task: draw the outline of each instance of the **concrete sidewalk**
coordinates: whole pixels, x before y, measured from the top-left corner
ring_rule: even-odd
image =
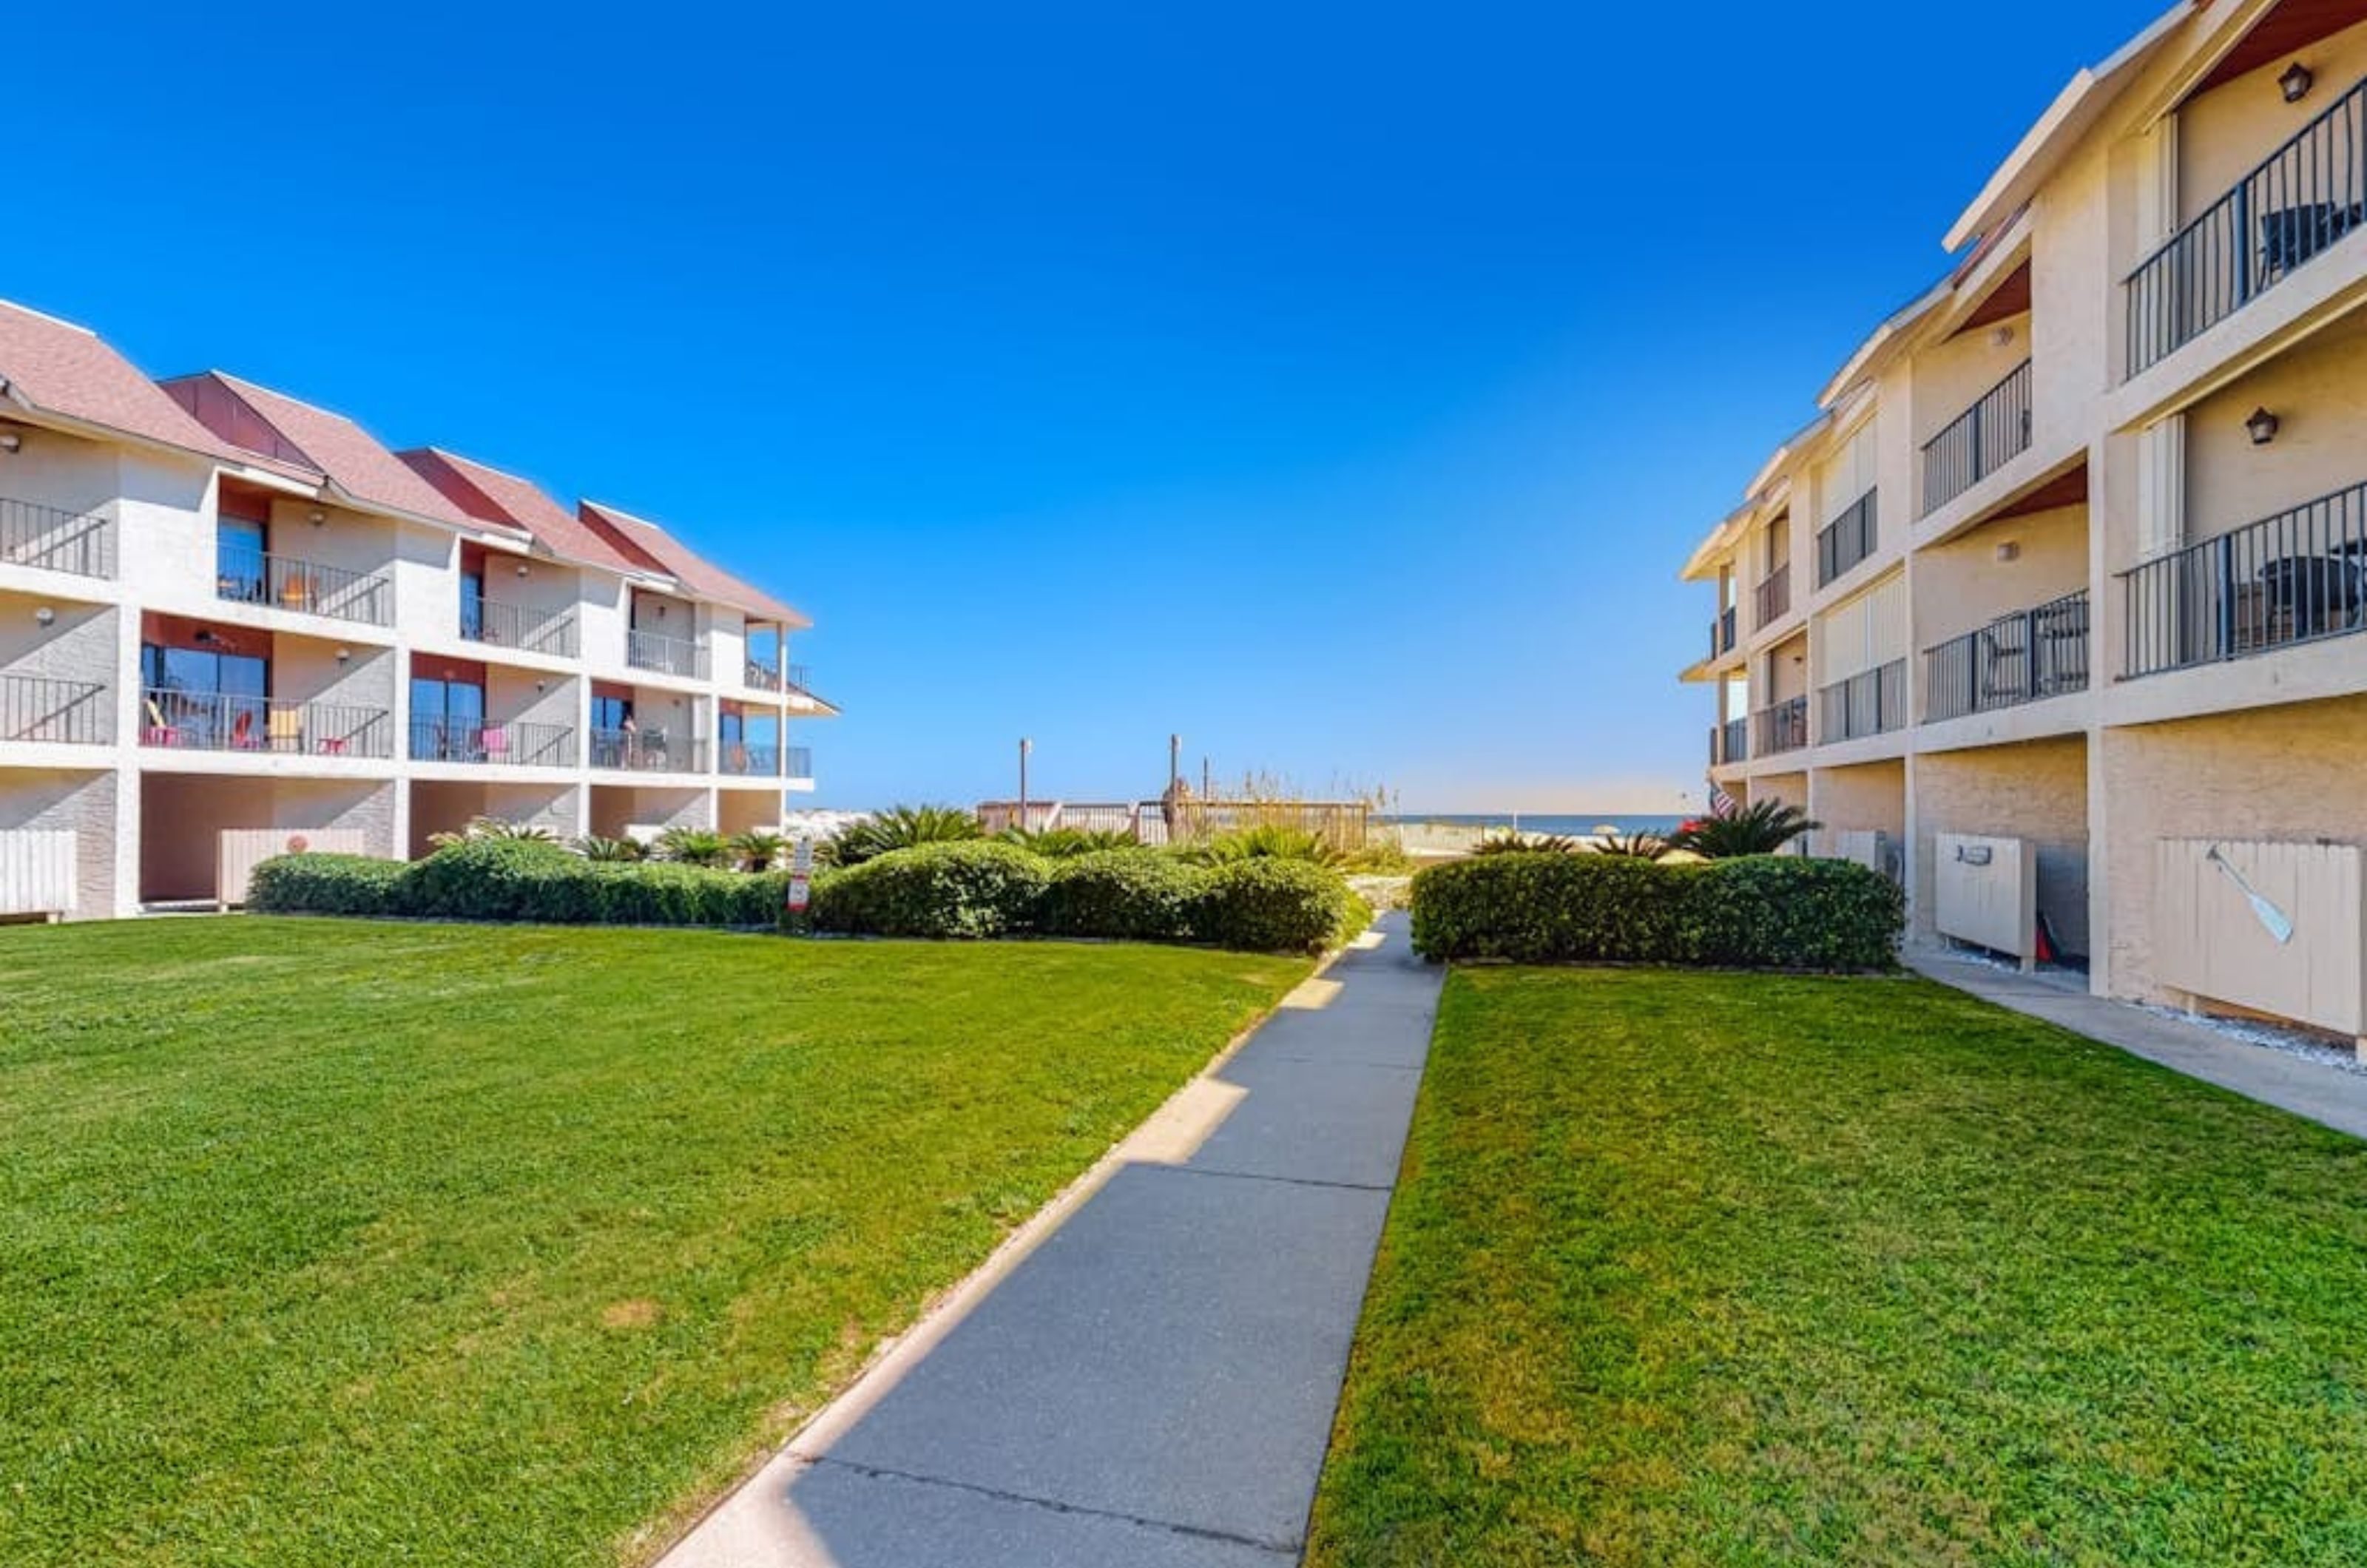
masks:
[[[1412,957],[1401,912],[1297,994],[1229,1060],[1191,1085],[1116,1152],[1088,1192],[1052,1213],[885,1359],[663,1559],[663,1568],[1285,1568],[1298,1558],[1355,1325],[1419,1085],[1443,976]]]
[[[2084,976],[2021,974],[1927,947],[1913,947],[1902,956],[1918,972],[1976,997],[2074,1031],[2184,1074],[2355,1136],[2367,1138],[2367,1077],[2261,1046],[2246,1044],[2208,1027],[2090,994]]]

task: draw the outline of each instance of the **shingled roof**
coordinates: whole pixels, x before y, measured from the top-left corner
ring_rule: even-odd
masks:
[[[530,481],[433,446],[398,453],[399,457],[462,512],[481,521],[524,529],[561,558],[625,574],[671,573],[636,550],[629,551],[563,508]]]
[[[281,462],[298,462],[323,475],[336,489],[366,507],[389,510],[436,523],[465,526],[473,522],[438,490],[350,419],[216,370],[164,382],[163,389],[221,438],[249,452]]]
[[[609,506],[585,501],[580,504],[579,514],[583,520],[657,562],[699,598],[730,605],[762,619],[779,621],[790,626],[804,627],[812,624],[796,609],[709,563],[682,545],[659,525]]]
[[[11,401],[29,411],[111,430],[218,459],[234,457],[224,444],[108,344],[86,329],[0,300],[0,381],[6,388],[0,408]]]

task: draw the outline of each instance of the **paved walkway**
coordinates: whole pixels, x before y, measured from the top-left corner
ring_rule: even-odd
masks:
[[[1295,996],[1239,1052],[1192,1085],[1116,1153],[1082,1197],[1050,1213],[684,1540],[662,1568],[1285,1568],[1297,1562],[1359,1310],[1402,1150],[1436,1006],[1441,974],[1412,958],[1401,912]]]
[[[2253,1100],[2282,1109],[2355,1136],[2367,1137],[2367,1078],[2265,1047],[2241,1043],[2209,1027],[2089,994],[2084,976],[2024,975],[1958,957],[1941,950],[1918,947],[1904,955],[1918,972],[1985,999],[2054,1023]]]

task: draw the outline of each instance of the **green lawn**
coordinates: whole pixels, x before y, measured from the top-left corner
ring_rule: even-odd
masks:
[[[1462,1564],[2356,1564],[2367,1561],[2367,1145],[1919,981],[1492,969],[1453,976],[1321,1494],[1308,1562],[1325,1568]]]
[[[720,933],[447,927],[238,919],[0,931],[0,1563],[600,1563],[647,1557],[665,1529],[846,1378],[878,1336],[905,1323],[1308,970],[1304,961],[1123,946],[799,943]]]

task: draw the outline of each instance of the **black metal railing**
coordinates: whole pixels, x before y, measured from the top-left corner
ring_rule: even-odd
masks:
[[[1715,659],[1733,650],[1737,644],[1737,606],[1729,605],[1723,609],[1711,624],[1710,634],[1710,656]]]
[[[783,686],[783,674],[780,666],[753,659],[746,660],[742,683],[750,689],[779,692]]]
[[[1775,568],[1754,588],[1754,626],[1763,629],[1789,612],[1791,601],[1788,561]]]
[[[391,582],[380,576],[277,555],[225,556],[218,565],[217,594],[221,600],[272,607],[382,627],[393,624]]]
[[[780,777],[781,751],[778,746],[730,742],[719,748],[719,772],[730,776],[751,777]]]
[[[662,730],[596,729],[591,735],[591,765],[595,769],[657,773],[706,773],[708,750],[704,740],[673,738]]]
[[[0,564],[38,568],[103,579],[115,576],[113,522],[100,513],[76,512],[0,497]]]
[[[1749,759],[1750,720],[1746,716],[1738,716],[1725,721],[1712,730],[1713,764],[1743,762]]]
[[[1903,658],[1823,687],[1820,692],[1819,740],[1826,744],[1875,735],[1902,728],[1907,721],[1907,662]]]
[[[572,727],[522,721],[489,723],[480,720],[414,718],[410,727],[410,758],[414,761],[494,765],[572,768],[577,762]]]
[[[2026,359],[1923,446],[1922,514],[1928,516],[2029,448],[2032,437],[2032,362]]]
[[[791,780],[809,781],[814,779],[812,754],[810,748],[794,746],[785,749],[785,775]]]
[[[2241,657],[2367,628],[2367,484],[2360,484],[2120,572],[2124,586],[2126,615],[2124,673],[2135,677]]]
[[[108,744],[113,734],[112,712],[105,684],[22,674],[0,673],[0,741],[81,744]]]
[[[1751,716],[1752,753],[1761,758],[1804,748],[1808,744],[1807,699],[1800,695],[1761,709]]]
[[[1878,536],[1878,490],[1871,489],[1819,531],[1817,537],[1818,587],[1827,586],[1874,552]]]
[[[694,642],[649,631],[632,630],[628,633],[628,663],[636,668],[683,677],[705,680],[708,666],[707,650]]]
[[[494,599],[462,600],[460,614],[460,637],[466,640],[561,658],[575,658],[578,649],[576,620],[573,611],[550,612],[531,610]]]
[[[2245,305],[2353,229],[2367,222],[2367,79],[2353,86],[2146,259],[2124,282],[2129,375],[2145,370]]]
[[[384,708],[340,704],[280,702],[256,695],[151,687],[142,689],[142,744],[150,748],[386,759],[392,757],[393,720]]]
[[[2024,704],[2087,689],[2090,682],[2090,622],[2088,592],[2081,590],[2025,611],[1999,617],[1982,627],[1924,650],[1924,721],[1931,722]]]

